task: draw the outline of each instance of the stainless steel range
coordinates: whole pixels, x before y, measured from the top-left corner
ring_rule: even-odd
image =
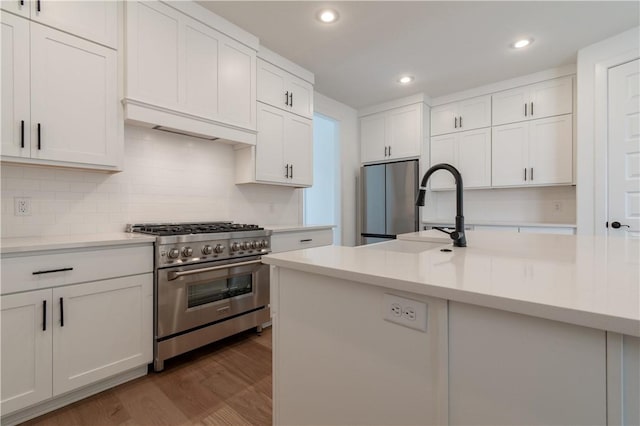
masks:
[[[127,231],[156,235],[154,305],[154,371],[163,371],[165,360],[220,339],[254,327],[261,332],[261,325],[269,321],[269,267],[261,263],[261,255],[270,253],[270,232],[256,225],[237,224],[230,222],[208,222],[202,223],[127,224]]]

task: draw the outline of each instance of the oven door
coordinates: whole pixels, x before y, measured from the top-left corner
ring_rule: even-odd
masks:
[[[261,264],[260,257],[248,257],[241,260],[210,262],[194,265],[161,269],[157,273],[156,338],[161,338],[202,326],[267,306],[269,302],[269,266]]]

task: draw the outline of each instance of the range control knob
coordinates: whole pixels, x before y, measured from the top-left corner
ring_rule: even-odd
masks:
[[[242,247],[246,250],[250,249],[251,247],[251,243],[247,241],[245,241],[242,245]]]
[[[225,248],[225,246],[220,244],[217,244],[214,250],[216,254],[217,252],[218,254],[223,252]]]
[[[178,249],[177,248],[173,248],[169,250],[168,255],[168,256],[170,259],[174,259],[178,258],[180,253]]]
[[[214,251],[213,247],[209,245],[205,245],[202,249],[203,256],[204,255],[211,255]]]
[[[232,251],[236,251],[240,250],[241,246],[240,243],[236,242],[235,242],[231,245],[231,249]]]
[[[193,253],[193,249],[190,247],[184,247],[182,251],[183,256],[188,257],[190,257]]]
[[[261,243],[261,247],[263,248],[267,248],[269,246],[269,242],[266,240],[262,240]]]
[[[259,248],[259,242],[255,241],[251,241],[250,244],[250,248],[253,249]]]

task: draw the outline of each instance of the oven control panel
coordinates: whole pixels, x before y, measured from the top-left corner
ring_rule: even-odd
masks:
[[[255,237],[253,238],[239,238],[228,240],[202,241],[189,241],[159,245],[157,253],[157,266],[160,267],[170,265],[221,260],[238,257],[262,255],[270,252],[270,237]]]

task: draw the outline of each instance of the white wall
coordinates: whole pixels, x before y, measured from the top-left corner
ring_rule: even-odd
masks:
[[[609,68],[640,57],[640,26],[623,33],[584,48],[578,52],[577,71],[577,106],[578,110],[577,121],[577,137],[578,141],[577,160],[577,233],[582,234],[603,234],[607,231],[605,227],[607,204],[606,192],[607,148],[607,113],[607,73]]]
[[[314,92],[314,111],[338,121],[341,165],[340,175],[342,192],[341,193],[341,203],[342,245],[353,247],[356,243],[356,179],[359,173],[360,159],[360,154],[357,110],[318,93]]]
[[[127,223],[163,221],[202,221],[225,220],[262,224],[300,224],[299,209],[302,191],[285,187],[262,185],[234,185],[234,153],[231,145],[185,137],[134,126],[125,126],[125,160],[123,173],[109,174],[88,171],[1,164],[2,206],[1,237],[16,237],[50,235],[64,235],[123,231]],[[25,217],[13,216],[13,200],[14,196],[31,197],[33,215]]]

